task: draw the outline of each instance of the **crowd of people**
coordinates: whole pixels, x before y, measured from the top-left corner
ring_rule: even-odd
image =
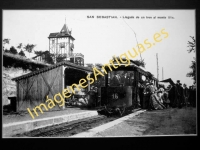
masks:
[[[196,105],[196,89],[193,85],[188,88],[186,84],[183,84],[183,87],[179,80],[178,79],[176,85],[172,82],[166,89],[164,85],[158,85],[158,89],[157,87],[153,81],[154,80],[147,79],[147,80],[143,82],[139,81],[138,84],[138,88],[133,88],[132,96],[134,108],[142,108],[146,109],[153,110],[163,109],[171,107],[176,108],[181,108],[185,106],[191,106],[195,107]],[[110,79],[109,85],[112,86],[133,86],[134,84],[134,72],[132,71],[113,71],[111,76]]]
[[[129,74],[127,71],[123,71],[120,75],[120,71],[114,71],[114,73],[113,71],[114,75],[111,80],[111,86],[132,86],[134,81],[134,76],[133,72],[129,72]]]
[[[187,106],[189,105],[195,107],[196,105],[196,90],[195,86],[191,86],[188,88],[186,84],[183,84],[183,87],[182,84],[181,85],[180,80],[177,80],[177,83],[169,86],[168,88],[169,90],[168,89],[169,95],[170,100],[171,98],[171,106],[174,107],[182,108],[183,106]]]
[[[147,82],[144,88],[143,92],[141,96],[143,101],[142,105],[143,108],[147,108],[149,110],[158,110],[167,108],[171,107],[176,108],[174,107],[181,108],[185,106],[191,106],[195,107],[196,105],[196,91],[194,87],[195,86],[190,86],[188,90],[186,83],[185,85],[184,83],[182,87],[182,85],[178,79],[176,84],[170,85],[165,89],[164,87],[159,87],[157,90],[157,87],[151,82]]]

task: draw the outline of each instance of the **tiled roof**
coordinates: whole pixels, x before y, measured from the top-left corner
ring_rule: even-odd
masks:
[[[70,37],[74,40],[75,40],[72,36],[66,33],[62,33],[56,32],[58,33],[50,33],[49,37],[47,38],[53,38],[66,37]]]
[[[65,37],[69,37],[73,39],[74,40],[75,40],[71,35],[71,31],[69,31],[68,27],[66,25],[65,23],[60,32],[52,33],[51,32],[48,38],[54,38]]]
[[[36,71],[29,73],[25,75],[20,76],[12,79],[12,80],[16,80],[15,81],[30,77],[31,76],[33,76],[39,74],[43,72],[46,72],[47,71],[63,65],[66,65],[72,68],[84,71],[92,72],[92,69],[87,67],[82,66],[74,64],[75,63],[71,63],[67,61],[63,61],[63,62],[50,66],[51,67],[46,67]]]
[[[56,37],[56,35],[60,32],[55,32],[57,33],[50,33],[49,37]]]

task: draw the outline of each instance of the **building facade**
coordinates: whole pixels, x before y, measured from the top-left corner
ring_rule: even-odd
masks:
[[[65,57],[66,60],[70,58],[71,56],[72,58],[74,47],[74,40],[75,40],[73,36],[71,35],[72,33],[73,32],[69,30],[66,24],[65,23],[60,32],[52,33],[51,32],[48,38],[49,40],[49,52],[52,54],[54,54],[54,58],[53,59],[56,64],[56,58],[61,57]]]

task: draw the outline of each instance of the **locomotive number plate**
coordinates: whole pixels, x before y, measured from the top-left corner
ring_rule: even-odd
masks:
[[[119,98],[118,93],[113,93],[112,95],[112,99],[115,100],[117,100]]]

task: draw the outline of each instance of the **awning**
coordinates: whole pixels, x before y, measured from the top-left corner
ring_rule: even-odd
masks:
[[[172,85],[174,85],[175,84],[171,78],[167,78],[169,79],[166,79],[158,82],[166,82],[167,84],[167,82],[171,84]]]

